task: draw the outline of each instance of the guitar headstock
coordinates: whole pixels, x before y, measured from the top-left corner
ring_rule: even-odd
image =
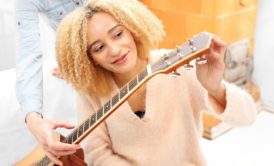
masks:
[[[187,65],[191,61],[195,59],[201,60],[203,59],[199,59],[208,51],[212,39],[212,35],[210,33],[206,32],[202,32],[196,35],[195,35],[190,39],[188,41],[181,45],[176,47],[176,49],[172,50],[166,54],[158,61],[154,64],[152,66],[152,71],[155,72],[169,73],[179,67],[183,65]]]

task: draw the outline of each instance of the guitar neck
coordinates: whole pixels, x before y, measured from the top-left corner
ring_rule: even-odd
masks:
[[[151,77],[150,68],[150,66],[146,66],[148,67],[146,68],[133,79],[131,81],[121,88],[121,90],[108,101],[98,110],[96,112],[83,122],[83,123],[73,130],[73,132],[66,137],[63,142],[71,144],[76,142],[76,144],[80,142],[92,131],[102,122],[116,110],[121,104],[125,102],[130,95],[131,95],[142,85]]]

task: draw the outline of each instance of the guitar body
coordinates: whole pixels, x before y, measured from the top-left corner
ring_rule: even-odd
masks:
[[[28,166],[33,164],[42,159],[45,155],[45,154],[43,150],[40,146],[36,146],[32,152],[24,158],[15,164],[14,166]]]
[[[42,166],[54,166],[55,164],[51,162],[48,164],[36,164],[43,159],[46,155],[44,152],[44,151],[41,146],[38,145],[33,149],[31,153],[21,160],[15,164],[13,165],[16,166],[31,166],[35,165]],[[74,154],[66,156],[62,156],[59,158],[63,163],[64,166],[87,166],[87,165],[84,161],[84,152],[82,148],[80,149],[78,149]],[[60,140],[60,136],[62,140],[63,138],[63,137],[59,135],[56,135],[56,139],[58,137]]]

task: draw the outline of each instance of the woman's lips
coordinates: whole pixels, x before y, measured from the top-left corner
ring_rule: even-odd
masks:
[[[120,65],[118,64],[123,64],[127,59],[127,57],[128,53],[124,54],[124,55],[117,59],[113,62],[111,63],[113,64]]]

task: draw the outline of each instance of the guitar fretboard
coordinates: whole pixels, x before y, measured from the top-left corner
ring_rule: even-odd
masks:
[[[112,108],[117,106],[116,105],[122,100],[124,100],[125,96],[131,93],[132,90],[136,87],[148,76],[148,72],[146,68],[127,84],[121,88],[121,90],[115,95],[98,110],[80,125],[80,126],[73,130],[73,132],[66,137],[62,142],[71,144],[78,141],[78,139],[90,129],[96,128],[92,126],[94,126],[104,119],[104,118]],[[49,158],[45,155],[41,160],[34,164],[36,166],[43,166],[47,165],[51,162]]]
[[[121,90],[115,95],[98,110],[85,121],[78,127],[69,135],[66,138],[63,142],[71,144],[75,142],[89,129],[94,128],[91,126],[94,126],[99,121],[101,121],[106,114],[122,100],[124,99],[124,97],[128,95],[139,83],[143,81],[146,76],[148,75],[147,68],[146,68],[127,84],[121,88]]]

